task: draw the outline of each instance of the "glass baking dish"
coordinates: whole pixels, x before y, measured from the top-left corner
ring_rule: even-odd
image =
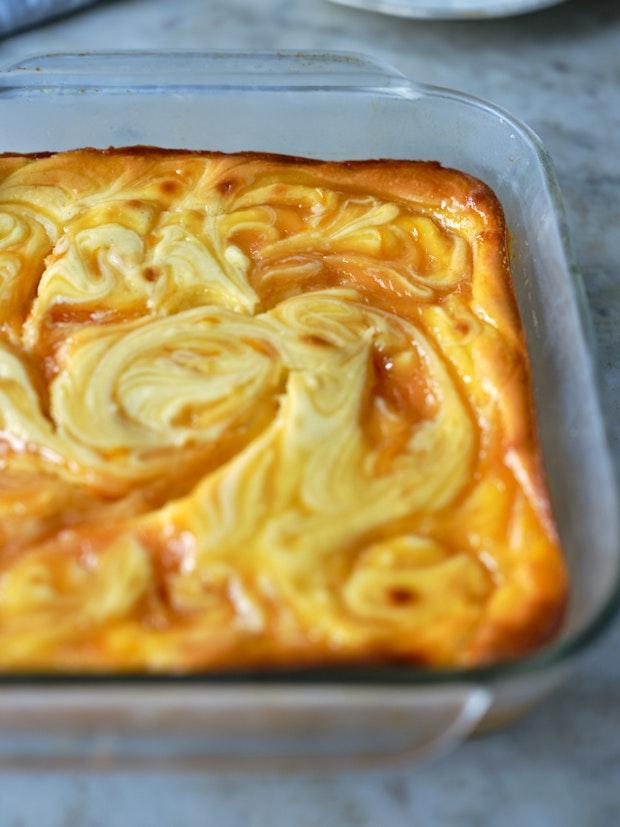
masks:
[[[571,595],[566,621],[558,640],[533,656],[492,667],[463,670],[417,670],[410,667],[326,669],[217,675],[119,676],[0,675],[0,765],[107,763],[224,766],[251,761],[287,763],[359,759],[367,761],[401,754],[413,759],[453,746],[473,731],[512,719],[562,680],[577,656],[607,625],[620,604],[620,553],[617,492],[597,393],[583,288],[567,250],[569,240],[557,185],[548,156],[535,135],[500,109],[462,94],[412,83],[396,71],[360,55],[316,52],[240,53],[146,53],[54,54],[25,60],[0,72],[0,152],[27,152],[140,144],[233,151],[249,149],[330,159],[393,158],[431,159],[470,172],[487,182],[501,198],[510,228],[513,277],[531,356],[539,429],[554,509],[570,571]]]

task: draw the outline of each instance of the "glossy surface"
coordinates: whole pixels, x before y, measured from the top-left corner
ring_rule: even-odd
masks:
[[[1,664],[15,668],[179,669],[397,658],[427,664],[471,665],[525,652],[546,640],[557,628],[565,594],[565,576],[545,494],[534,438],[526,354],[509,283],[503,217],[493,194],[473,178],[430,164],[383,162],[325,164],[264,157],[74,152],[40,159],[0,158],[1,265],[5,271],[0,385],[3,458],[0,494],[3,540],[0,589]]]

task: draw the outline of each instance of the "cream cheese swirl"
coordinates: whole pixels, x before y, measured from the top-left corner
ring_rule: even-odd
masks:
[[[0,664],[10,666],[201,668],[227,664],[393,657],[445,663],[476,657],[489,618],[508,600],[532,601],[532,561],[515,562],[519,547],[555,561],[556,545],[528,492],[511,471],[505,455],[529,457],[527,418],[509,414],[523,397],[523,357],[497,289],[482,313],[479,281],[490,230],[469,202],[381,193],[373,176],[367,190],[320,168],[213,156],[108,156],[76,153],[20,164],[0,178],[0,542]]]

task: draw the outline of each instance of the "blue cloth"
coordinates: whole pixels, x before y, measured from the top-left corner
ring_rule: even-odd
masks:
[[[51,17],[74,11],[94,1],[92,0],[0,0],[0,37],[22,28],[40,23]]]

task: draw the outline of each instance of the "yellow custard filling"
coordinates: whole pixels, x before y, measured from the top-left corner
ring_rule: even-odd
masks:
[[[522,654],[545,642],[557,630],[566,596],[565,569],[549,510],[535,437],[526,350],[511,290],[503,214],[493,194],[475,178],[429,163],[391,161],[332,163],[250,154],[181,153],[139,149],[108,151],[83,150],[42,157],[0,156],[0,667],[7,669],[181,670],[403,661],[428,665],[470,665]]]

